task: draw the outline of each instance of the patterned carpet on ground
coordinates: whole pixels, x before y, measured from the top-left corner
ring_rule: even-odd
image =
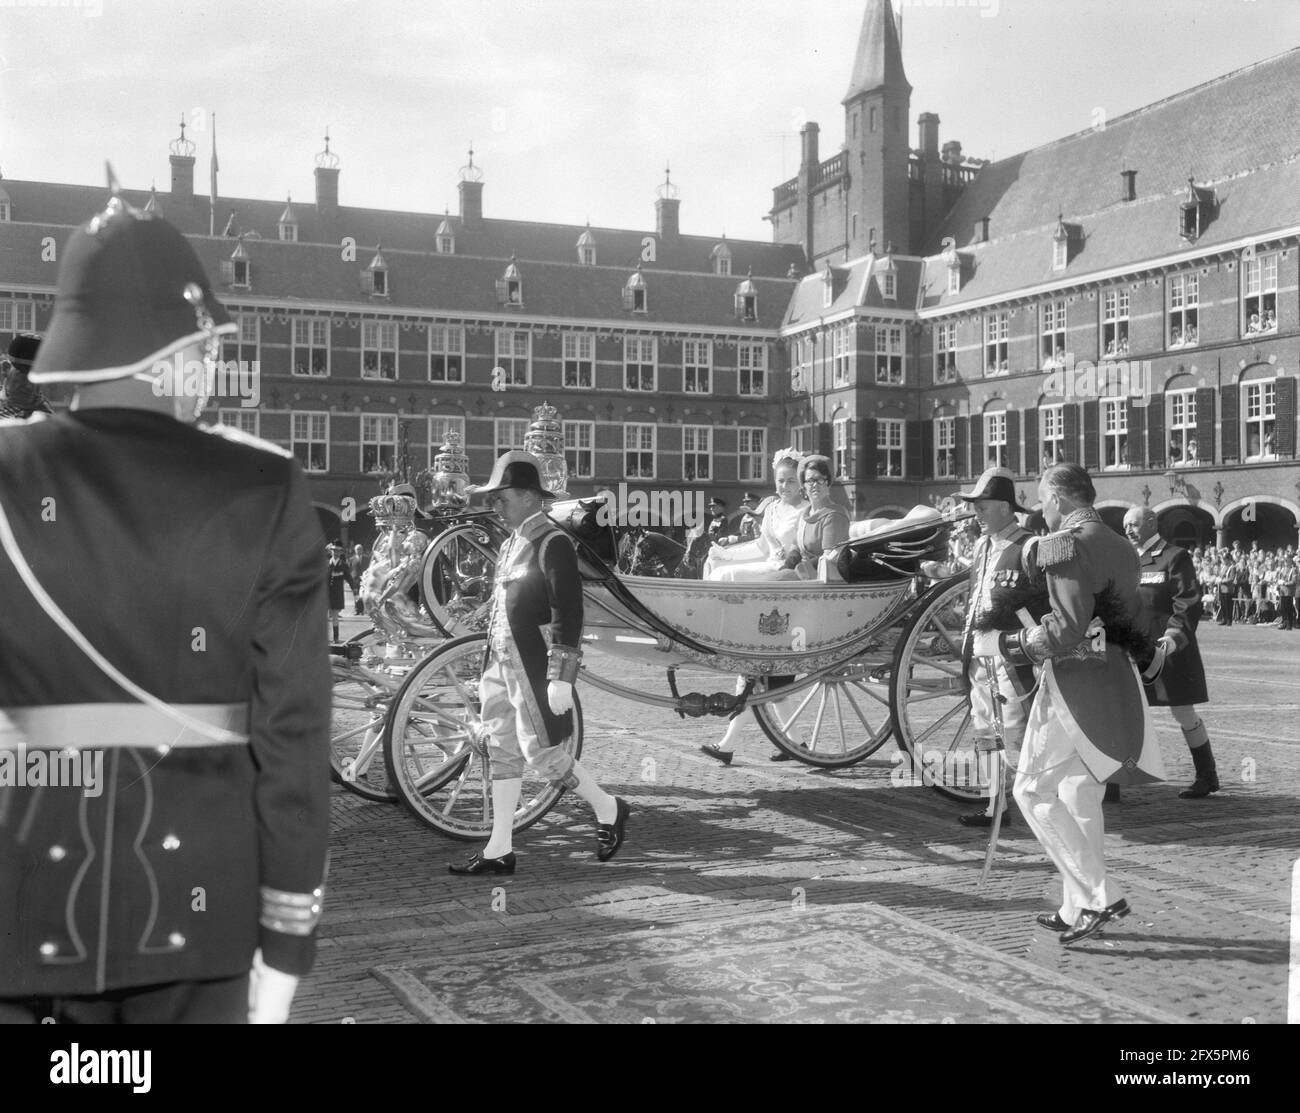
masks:
[[[626,1023],[631,1022],[877,1023],[950,1022],[1106,1023],[1177,1020],[1143,1004],[1094,991],[1083,983],[873,905],[753,913],[585,939],[495,949],[483,954],[372,969],[419,1021],[436,1022]]]

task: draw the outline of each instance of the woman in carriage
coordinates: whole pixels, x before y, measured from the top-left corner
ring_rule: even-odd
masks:
[[[772,461],[777,499],[768,505],[758,537],[752,541],[727,547],[715,544],[710,550],[704,569],[704,579],[730,582],[784,579],[786,556],[798,549],[797,538],[803,501],[798,469],[804,455],[793,448],[779,450]]]

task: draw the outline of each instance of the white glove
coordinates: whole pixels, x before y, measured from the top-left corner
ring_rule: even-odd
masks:
[[[569,682],[553,680],[548,683],[547,693],[548,703],[552,712],[557,715],[561,715],[571,710],[574,706],[573,695],[573,685]]]
[[[1170,655],[1177,651],[1178,647],[1174,638],[1168,634],[1164,634],[1157,640],[1157,650],[1163,648],[1165,655]]]
[[[255,952],[249,980],[249,1024],[282,1024],[287,1022],[291,1006],[299,981],[299,977],[271,968],[265,964],[260,949]]]
[[[1001,631],[993,630],[976,632],[973,637],[972,648],[974,657],[1001,657]]]
[[[1172,640],[1163,637],[1157,641],[1154,657],[1142,675],[1144,681],[1152,682],[1159,677],[1163,669],[1167,654],[1172,650]]]

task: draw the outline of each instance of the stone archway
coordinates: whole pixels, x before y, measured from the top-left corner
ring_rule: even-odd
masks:
[[[1240,541],[1243,548],[1249,550],[1256,541],[1260,549],[1268,550],[1285,548],[1296,544],[1297,523],[1300,519],[1300,509],[1294,502],[1271,495],[1258,495],[1235,501],[1222,509],[1222,544],[1230,547],[1234,541]]]
[[[317,515],[322,534],[326,542],[336,541],[347,547],[348,541],[339,511],[334,507],[320,503],[313,503]]]
[[[1123,536],[1123,519],[1126,512],[1132,508],[1133,504],[1117,500],[1103,500],[1095,503],[1094,507],[1098,512],[1105,524],[1119,534]]]
[[[1187,501],[1166,502],[1156,509],[1157,519],[1160,535],[1175,545],[1189,550],[1202,546],[1214,547],[1216,539],[1217,523],[1212,511]]]

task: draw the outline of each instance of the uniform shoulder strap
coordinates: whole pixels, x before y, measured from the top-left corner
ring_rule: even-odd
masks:
[[[1041,538],[1037,546],[1038,567],[1044,570],[1067,563],[1075,557],[1077,549],[1076,541],[1077,533],[1072,529],[1049,534]]]

